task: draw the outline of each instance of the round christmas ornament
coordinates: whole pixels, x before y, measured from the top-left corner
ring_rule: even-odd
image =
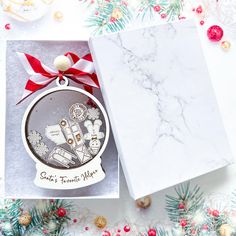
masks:
[[[29,212],[25,212],[20,216],[19,216],[18,220],[19,224],[23,226],[27,226],[31,223],[32,219],[32,218]]]
[[[207,31],[207,35],[210,41],[215,42],[217,42],[221,40],[223,36],[224,33],[222,28],[221,27],[217,25],[214,25],[210,27]]]
[[[148,232],[148,236],[156,236],[157,234],[155,229],[149,229]]]
[[[146,208],[150,207],[151,203],[151,196],[146,196],[142,198],[141,198],[137,200],[136,199],[136,204],[138,208],[146,209]]]
[[[222,41],[221,43],[221,47],[224,51],[228,51],[231,47],[231,43],[228,41]]]
[[[101,216],[97,216],[94,221],[94,223],[98,228],[102,229],[106,227],[107,223],[107,219],[105,217]]]
[[[57,211],[57,213],[58,217],[62,217],[61,218],[66,216],[67,214],[67,212],[65,208],[59,208]]]
[[[90,91],[92,87],[99,87],[91,59],[88,55],[80,59],[74,54],[70,53],[66,56],[62,56],[54,62],[56,68],[61,70],[55,71],[42,64],[39,60],[27,54],[18,53],[27,71],[34,74],[27,83],[25,88],[25,92],[21,101],[40,88],[43,88],[53,81],[56,81],[57,87],[45,91],[37,96],[28,107],[24,115],[22,123],[22,136],[24,145],[28,153],[36,163],[37,175],[36,173],[35,183],[38,187],[53,189],[72,189],[87,186],[98,182],[105,178],[105,174],[101,165],[101,156],[105,149],[109,138],[109,124],[107,115],[105,110],[99,101],[89,92],[76,87],[69,86],[69,79],[84,85],[86,89]],[[62,209],[58,209],[58,217],[64,217]],[[93,71],[84,71],[89,69],[88,68]],[[42,69],[42,73],[38,72]]]
[[[220,236],[231,236],[234,231],[233,227],[232,227],[228,224],[224,224],[220,226],[219,230]]]
[[[54,0],[1,0],[3,11],[8,15],[12,17],[17,20],[25,22],[33,21],[39,19],[45,15],[48,12],[51,5],[54,1]]]
[[[60,11],[56,11],[53,15],[54,19],[59,22],[63,20],[63,16],[64,17],[62,12]]]

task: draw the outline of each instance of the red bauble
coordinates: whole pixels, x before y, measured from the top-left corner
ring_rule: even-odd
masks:
[[[221,40],[223,36],[224,33],[222,28],[221,27],[217,25],[214,25],[210,27],[207,31],[207,35],[210,41],[211,40],[213,42],[217,42]]]
[[[209,207],[207,210],[208,214],[210,214],[211,216],[212,212],[212,211]]]
[[[218,210],[214,210],[213,209],[212,214],[214,217],[218,217],[219,215],[219,211]]]
[[[124,230],[126,233],[130,231],[131,230],[129,225],[125,225],[127,226],[124,226]]]
[[[149,229],[148,234],[148,236],[156,236],[156,230],[154,229]]]
[[[161,18],[163,19],[167,17],[167,14],[163,13],[162,15],[161,13]]]
[[[196,13],[200,14],[204,11],[203,10],[201,5],[196,8]]]
[[[179,203],[178,208],[180,209],[184,209],[185,207],[184,203]]]
[[[157,5],[153,7],[154,11],[159,12],[161,9],[162,8],[158,5]]]
[[[11,28],[11,26],[8,22],[5,26],[5,27],[6,30],[10,30]]]
[[[106,230],[102,232],[102,236],[111,236],[111,233],[108,231]]]
[[[64,208],[58,208],[57,213],[58,216],[61,217],[65,217],[67,213],[66,209]]]
[[[180,221],[180,225],[183,227],[184,227],[188,224],[187,223],[186,219],[181,219]]]
[[[200,25],[204,25],[205,21],[204,23],[204,20],[201,20],[200,23]]]

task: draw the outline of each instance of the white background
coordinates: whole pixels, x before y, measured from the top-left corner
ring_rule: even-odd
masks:
[[[225,52],[215,43],[209,42],[206,36],[206,31],[209,26],[218,22],[214,19],[208,19],[204,26],[199,26],[199,32],[210,73],[224,123],[234,155],[236,157],[236,59],[236,40],[232,34],[231,29],[225,27],[225,34],[224,39],[231,41],[232,47],[229,52]],[[1,24],[0,39],[43,39],[48,40],[52,39],[69,40],[77,40],[88,39],[89,34],[86,28],[82,16],[83,12],[77,0],[58,0],[51,10],[45,17],[38,21],[33,23],[18,23],[7,18],[0,13],[0,20]],[[111,222],[118,221],[120,216],[134,220],[138,219],[145,219],[146,223],[153,219],[158,220],[165,221],[167,217],[165,211],[164,207],[165,194],[173,191],[173,188],[154,194],[152,207],[144,213],[136,210],[133,200],[129,196],[124,179],[121,174],[121,196],[120,200],[85,200],[77,201],[77,205],[89,207],[93,211],[107,216]],[[198,178],[191,182],[198,183],[207,194],[215,193],[220,194],[230,194],[232,190],[236,189],[236,165],[231,166]],[[0,111],[1,117],[0,128],[1,132],[0,139],[1,146],[0,150],[1,162],[4,158],[4,132],[5,126],[4,122],[5,100],[5,81],[4,74],[5,70],[4,61],[4,42],[2,41],[0,45],[0,86],[1,90],[0,95]],[[55,22],[51,14],[57,10],[63,11],[64,19],[61,23]],[[5,23],[11,23],[12,29],[7,33],[3,28]],[[145,215],[145,217],[141,217],[141,213]],[[3,174],[3,168],[0,173]],[[155,181],[162,181],[161,179]]]

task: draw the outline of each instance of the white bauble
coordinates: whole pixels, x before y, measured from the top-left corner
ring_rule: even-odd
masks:
[[[65,71],[69,69],[71,66],[71,62],[69,58],[63,55],[56,57],[54,61],[54,66],[57,70],[61,71]]]

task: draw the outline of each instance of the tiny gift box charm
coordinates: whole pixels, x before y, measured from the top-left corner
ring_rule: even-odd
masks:
[[[105,178],[105,174],[101,164],[101,156],[105,149],[109,138],[109,124],[106,112],[102,105],[91,93],[93,87],[99,88],[99,86],[90,56],[88,55],[81,59],[71,52],[56,59],[54,64],[58,71],[55,71],[45,66],[37,59],[27,54],[18,53],[26,70],[31,76],[26,85],[24,94],[20,102],[33,93],[40,89],[46,87],[50,82],[56,81],[57,87],[45,91],[36,97],[28,107],[24,115],[22,123],[22,136],[24,145],[28,153],[36,163],[37,175],[36,173],[35,183],[38,187],[53,189],[74,189],[90,185],[98,182]],[[69,86],[69,79],[83,85],[85,90],[75,87]]]

